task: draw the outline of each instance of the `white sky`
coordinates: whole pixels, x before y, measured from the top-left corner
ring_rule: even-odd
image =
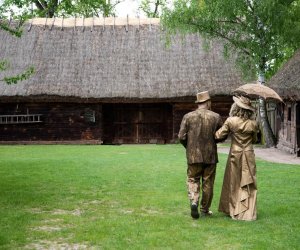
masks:
[[[138,6],[140,2],[139,0],[126,0],[123,2],[119,3],[116,7],[116,16],[122,17],[126,17],[127,15],[130,17],[135,17],[138,15],[142,16],[143,14],[144,13],[139,13],[138,8]]]

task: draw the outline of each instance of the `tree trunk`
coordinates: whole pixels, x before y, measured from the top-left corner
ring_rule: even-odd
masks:
[[[45,14],[45,17],[53,18],[57,7],[58,5],[58,0],[53,0],[47,3],[46,1],[41,1],[35,0],[33,1],[38,9],[42,11],[45,11],[44,16]]]
[[[276,145],[276,139],[270,125],[267,114],[266,102],[265,101],[263,98],[260,98],[259,101],[259,109],[260,121],[262,130],[266,145],[266,147],[270,148],[271,147],[275,147]]]
[[[155,3],[155,9],[153,13],[153,17],[156,18],[154,17],[158,17],[158,8],[160,4],[160,0],[157,0]]]
[[[276,145],[276,139],[274,134],[272,130],[268,119],[267,112],[266,103],[264,99],[260,97],[259,102],[259,109],[260,121],[262,130],[266,145],[266,147],[270,148],[271,147],[275,147]],[[264,74],[260,74],[259,79],[260,84],[264,84]]]

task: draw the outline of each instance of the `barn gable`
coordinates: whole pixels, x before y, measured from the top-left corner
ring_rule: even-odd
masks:
[[[278,132],[278,143],[277,147],[293,154],[297,154],[297,156],[300,156],[300,150],[299,152],[300,144],[300,49],[295,54],[269,81],[269,85],[277,91],[284,101],[284,104],[279,104],[277,108],[278,110],[277,114]]]

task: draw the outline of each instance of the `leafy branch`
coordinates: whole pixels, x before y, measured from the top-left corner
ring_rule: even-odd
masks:
[[[20,81],[28,79],[31,75],[35,72],[34,67],[30,67],[22,73],[17,75],[8,77],[4,77],[3,79],[0,79],[0,81],[4,82],[9,85],[18,83]],[[0,61],[0,71],[3,71],[8,69],[9,67],[9,63],[6,61]]]
[[[16,36],[17,37],[21,37],[22,33],[22,29],[21,29],[19,24],[18,27],[14,28],[8,27],[10,26],[6,23],[0,21],[0,29],[4,30],[8,32],[12,35]]]

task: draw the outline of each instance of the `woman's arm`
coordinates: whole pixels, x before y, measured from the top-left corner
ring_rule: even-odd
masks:
[[[228,118],[223,125],[215,134],[215,138],[217,142],[220,142],[226,140],[230,132],[229,119],[230,118]]]

